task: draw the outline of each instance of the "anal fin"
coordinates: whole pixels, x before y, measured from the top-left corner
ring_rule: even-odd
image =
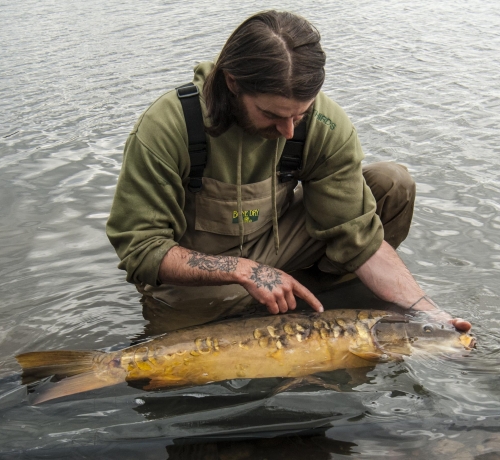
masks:
[[[367,361],[383,361],[387,360],[388,356],[381,352],[372,348],[359,346],[350,346],[349,351],[354,355]]]

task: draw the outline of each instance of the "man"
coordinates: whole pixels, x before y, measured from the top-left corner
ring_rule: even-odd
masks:
[[[325,57],[317,30],[304,19],[292,14],[269,11],[254,15],[237,28],[226,43],[215,64],[201,63],[195,70],[194,83],[199,92],[208,151],[206,162],[201,165],[202,179],[193,177],[192,163],[198,162],[189,153],[191,114],[186,121],[181,92],[171,91],[160,98],[142,115],[129,137],[125,148],[124,161],[106,231],[121,260],[119,267],[127,271],[127,280],[136,284],[145,295],[162,301],[178,327],[210,320],[240,311],[253,299],[266,306],[270,314],[283,313],[296,307],[296,296],[302,298],[316,311],[324,310],[318,299],[288,273],[316,263],[321,271],[339,276],[353,271],[379,298],[408,309],[428,311],[450,321],[459,329],[468,330],[471,324],[441,312],[415,281],[394,250],[407,235],[411,220],[415,190],[414,183],[404,167],[387,163],[361,168],[363,154],[355,129],[341,108],[320,91],[324,78]],[[292,173],[283,170],[282,154],[287,140],[292,139],[296,127],[308,128],[299,162]]]

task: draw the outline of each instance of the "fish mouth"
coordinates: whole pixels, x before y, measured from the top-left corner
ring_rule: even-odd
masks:
[[[459,339],[463,346],[468,350],[475,349],[476,347],[477,342],[474,336],[473,336],[466,334],[462,334]]]

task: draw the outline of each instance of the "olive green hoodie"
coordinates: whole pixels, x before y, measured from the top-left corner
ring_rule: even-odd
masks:
[[[145,283],[155,286],[159,284],[157,275],[161,261],[170,248],[177,244],[186,230],[186,219],[183,213],[190,166],[187,132],[181,105],[174,89],[157,99],[138,120],[126,142],[123,163],[107,227],[107,234],[121,261],[118,267],[127,271],[127,281],[134,283]],[[312,113],[308,121],[308,132],[303,153],[303,165],[298,177],[303,184],[307,229],[312,238],[327,241],[326,255],[340,272],[352,272],[365,262],[379,248],[383,238],[382,224],[375,213],[376,202],[362,175],[361,162],[364,157],[356,131],[344,111],[321,91],[315,101]],[[216,138],[208,137],[208,160],[203,176],[231,184],[238,184],[238,148],[241,155],[241,184],[250,184],[266,180],[271,176],[276,150],[281,155],[285,142],[284,137],[277,141],[247,134],[233,124],[227,132]],[[212,63],[202,63],[195,68],[194,82],[201,92],[204,80],[213,67]],[[201,97],[204,114],[207,110]]]

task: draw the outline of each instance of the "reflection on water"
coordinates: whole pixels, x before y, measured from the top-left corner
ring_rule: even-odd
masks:
[[[328,438],[318,434],[305,436],[281,437],[248,441],[224,441],[194,445],[190,444],[167,446],[168,460],[184,460],[196,458],[207,459],[237,458],[241,460],[263,458],[271,460],[288,458],[293,459],[313,458],[319,460],[326,460],[331,459],[333,454],[349,456],[351,454],[358,453],[356,444]]]
[[[500,326],[499,322],[500,218],[499,146],[500,106],[498,71],[500,13],[493,2],[471,1],[348,1],[339,9],[337,3],[291,1],[286,4],[259,0],[235,8],[232,2],[142,2],[140,10],[130,1],[68,3],[30,0],[2,4],[0,95],[0,283],[2,294],[0,311],[0,450],[2,458],[24,450],[24,458],[67,458],[70,454],[111,458],[181,458],[190,450],[210,458],[231,458],[238,451],[245,458],[296,458],[340,456],[488,459],[500,453],[499,418]],[[140,113],[164,91],[189,80],[194,63],[214,57],[233,28],[252,12],[272,7],[300,12],[320,29],[328,58],[325,91],[345,108],[358,130],[368,161],[395,161],[406,164],[419,185],[412,232],[399,250],[403,260],[432,297],[452,314],[472,320],[480,347],[467,358],[445,360],[432,358],[380,365],[355,377],[340,371],[321,377],[341,392],[312,384],[275,393],[282,381],[235,381],[170,392],[145,392],[124,384],[33,407],[25,388],[19,385],[19,370],[13,355],[30,350],[55,349],[118,349],[169,328],[160,320],[161,310],[144,311],[135,287],[126,284],[104,230],[120,166],[124,141]],[[350,307],[381,307],[375,299],[336,291],[322,300],[336,307],[345,298]],[[248,441],[256,430],[261,441]]]

